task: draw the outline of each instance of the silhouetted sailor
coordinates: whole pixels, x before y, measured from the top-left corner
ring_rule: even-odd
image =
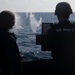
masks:
[[[75,69],[75,25],[71,22],[69,20],[70,14],[72,14],[72,10],[70,5],[66,2],[61,2],[57,4],[56,7],[55,14],[57,17],[59,21],[59,22],[55,24],[48,30],[47,35],[47,40],[48,50],[51,50],[52,51],[52,55],[53,57],[54,63],[57,67],[56,68],[56,72],[58,67],[59,68],[59,72],[60,72],[60,68],[65,71],[65,73],[69,73],[69,74],[69,75],[74,75],[72,74],[70,74],[70,73],[70,71],[73,71],[73,72],[71,72],[72,73],[74,72],[73,70]],[[66,72],[67,70],[69,72]],[[62,71],[61,75],[63,73]]]
[[[21,62],[20,58],[19,49],[16,42],[16,38],[13,32],[12,34],[9,30],[12,29],[13,25],[14,27],[15,20],[15,16],[11,11],[5,10],[6,11],[2,11],[0,14],[0,75],[21,75]]]

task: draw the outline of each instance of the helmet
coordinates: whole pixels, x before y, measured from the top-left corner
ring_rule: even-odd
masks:
[[[15,18],[15,16],[13,12],[6,10],[5,10],[1,12],[0,15],[0,19],[5,20],[14,20]]]
[[[14,27],[15,20],[15,16],[13,12],[6,10],[5,10],[1,12],[0,15],[0,27],[2,27],[8,30],[11,29],[12,29],[13,25]]]
[[[70,16],[68,15],[72,14],[72,10],[70,4],[66,2],[61,2],[56,5],[55,15],[60,16]]]

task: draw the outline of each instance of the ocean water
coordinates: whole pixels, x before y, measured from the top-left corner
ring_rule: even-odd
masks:
[[[55,17],[54,13],[49,13],[51,12],[47,13],[48,12],[44,13],[46,12],[40,13],[42,12],[38,13],[32,12],[34,13],[28,12],[30,13],[22,12],[16,12],[15,14],[16,18],[16,22],[14,27],[14,31],[17,37],[17,44],[18,44],[21,55],[25,61],[31,61],[41,59],[52,59],[51,55],[51,51],[41,51],[41,45],[36,45],[36,36],[37,34],[41,34],[41,24],[44,22],[49,23],[53,23],[58,22],[58,20],[56,16]],[[71,21],[75,21],[75,13],[70,16],[71,18],[70,19]]]

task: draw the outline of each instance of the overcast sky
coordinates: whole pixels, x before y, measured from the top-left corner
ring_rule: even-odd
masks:
[[[69,2],[74,12],[75,10],[75,0],[0,0],[0,11],[5,10],[9,10],[17,12],[54,12],[56,4],[59,2],[64,1]]]

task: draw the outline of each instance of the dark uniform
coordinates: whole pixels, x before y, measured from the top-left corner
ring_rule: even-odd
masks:
[[[62,68],[63,67],[64,68],[65,66],[65,70],[67,68],[71,68],[69,69],[73,68],[74,70],[75,66],[75,25],[69,21],[65,21],[67,22],[60,22],[56,24],[55,24],[48,30],[47,35],[47,46],[48,50],[51,50],[52,52],[53,60],[57,67],[58,67],[58,66]]]
[[[9,11],[4,11],[0,13],[0,75],[21,75],[22,72],[20,55],[18,46],[16,42],[16,38],[13,32],[12,34],[10,31],[10,28],[11,30],[14,25],[15,21],[15,17],[13,13]]]
[[[16,36],[15,38],[14,34],[8,32],[1,28],[0,29],[0,69],[1,73],[4,73],[2,75],[6,74],[9,75],[13,72],[14,72],[14,75],[21,75],[21,63],[19,51],[18,47],[16,43]]]
[[[60,75],[75,75],[75,25],[69,21],[70,14],[71,14],[73,13],[71,7],[69,3],[65,2],[60,2],[56,5],[55,14],[57,16],[59,23],[53,25],[52,28],[49,29],[47,35],[47,46],[48,50],[51,50],[52,52],[54,67],[53,70],[54,68],[53,74],[54,72]]]

